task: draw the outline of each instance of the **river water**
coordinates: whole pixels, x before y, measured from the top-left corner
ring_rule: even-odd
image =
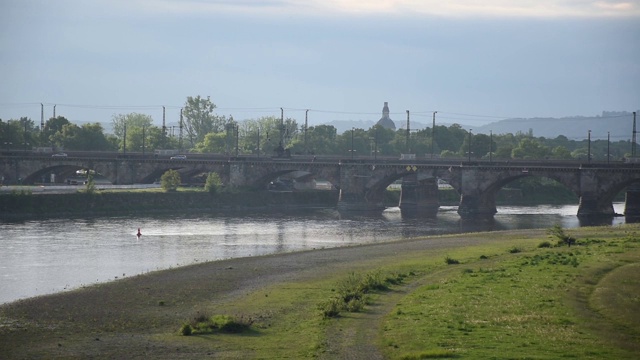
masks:
[[[564,206],[500,207],[492,221],[462,221],[456,212],[457,207],[441,207],[436,217],[416,219],[402,217],[398,208],[390,208],[378,215],[344,216],[333,210],[297,211],[293,213],[258,213],[167,216],[58,219],[0,222],[0,304],[24,298],[53,293],[157,270],[214,260],[379,242],[425,235],[513,229],[546,228],[558,223],[566,228],[582,226],[576,215],[577,205]],[[625,223],[624,216],[605,222],[612,225]],[[624,204],[613,204],[617,213],[622,213]],[[138,239],[136,235],[139,227],[143,235]]]

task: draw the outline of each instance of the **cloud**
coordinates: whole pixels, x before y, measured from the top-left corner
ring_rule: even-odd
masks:
[[[640,17],[640,0],[602,0],[598,1],[588,0],[486,0],[482,2],[475,0],[456,0],[452,1],[432,0],[137,0],[122,1],[119,4],[128,7],[134,7],[146,12],[182,14],[240,13],[256,16],[270,15],[274,16],[281,15],[342,16],[391,15],[395,16],[416,15],[426,15],[448,17],[528,17],[532,18],[563,17]]]

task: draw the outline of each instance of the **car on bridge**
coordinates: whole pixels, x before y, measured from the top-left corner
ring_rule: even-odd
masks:
[[[65,153],[55,153],[57,154],[53,154],[52,157],[67,157],[67,154]]]
[[[187,159],[186,155],[174,155],[176,156],[172,156],[171,155],[170,160],[185,160]]]

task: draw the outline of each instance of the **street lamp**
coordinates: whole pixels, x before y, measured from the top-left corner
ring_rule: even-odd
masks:
[[[434,152],[435,134],[435,118],[437,111],[434,111],[433,114],[432,132],[431,151],[431,158],[435,157],[434,156]]]
[[[588,155],[587,153],[588,159],[588,163],[591,163],[591,130],[588,130]]]
[[[607,145],[607,164],[611,163],[610,162],[610,132],[608,132]]]
[[[472,129],[469,129],[468,142],[468,161],[471,162],[471,141]]]
[[[356,128],[352,127],[351,136],[351,157],[352,161],[354,157],[354,133],[355,129]]]

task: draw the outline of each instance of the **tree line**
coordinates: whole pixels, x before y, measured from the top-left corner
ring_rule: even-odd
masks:
[[[486,159],[504,160],[513,159],[528,159],[587,160],[589,151],[593,161],[617,161],[630,156],[632,143],[623,140],[612,142],[605,140],[571,140],[562,134],[554,138],[534,137],[532,133],[500,134],[474,134],[457,124],[447,126],[439,125],[409,132],[405,129],[391,130],[376,125],[368,129],[354,128],[341,134],[331,125],[306,126],[291,118],[269,116],[241,121],[215,114],[216,105],[208,98],[188,96],[185,102],[181,116],[179,133],[154,125],[151,116],[139,113],[115,114],[111,118],[113,133],[107,133],[100,123],[88,123],[78,126],[62,116],[48,119],[42,129],[27,117],[6,121],[0,120],[0,144],[3,150],[14,149],[30,150],[39,147],[49,147],[57,151],[124,151],[135,152],[168,149],[200,153],[281,156],[286,154],[327,155],[351,157],[399,156],[399,154],[415,154],[419,157]]]

